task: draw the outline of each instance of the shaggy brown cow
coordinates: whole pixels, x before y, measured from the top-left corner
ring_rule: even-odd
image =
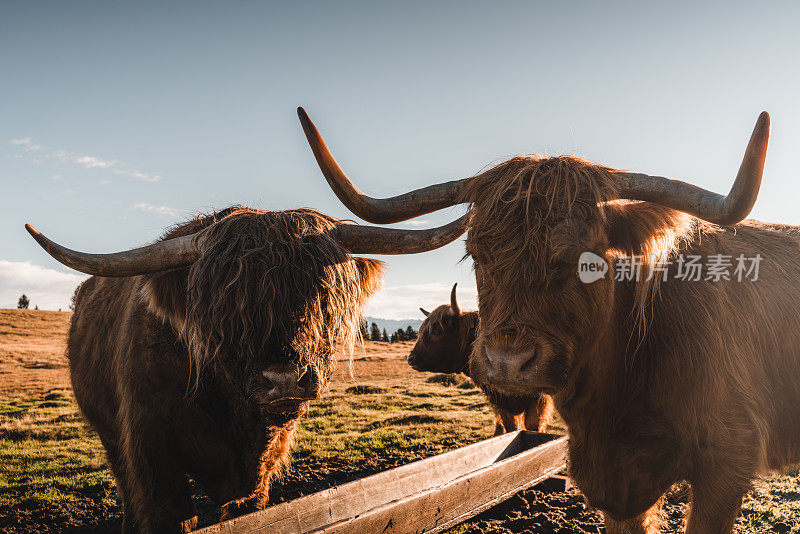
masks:
[[[418,253],[459,236],[465,229],[464,221],[422,233],[349,225],[312,210],[265,212],[242,208],[233,208],[180,225],[154,245],[116,254],[98,255],[80,253],[58,246],[29,226],[28,230],[47,252],[66,265],[93,275],[78,291],[68,342],[71,377],[76,400],[86,418],[98,432],[106,451],[124,506],[123,532],[156,533],[189,531],[197,523],[187,476],[198,482],[215,502],[223,505],[223,518],[265,506],[270,480],[285,466],[299,417],[309,402],[319,396],[331,374],[336,343],[351,344],[357,333],[361,307],[378,285],[384,268],[378,260],[352,257],[348,253]]]
[[[429,312],[420,308],[426,318],[419,330],[419,336],[408,358],[408,363],[414,370],[422,372],[451,373],[463,373],[470,377],[469,360],[479,327],[478,313],[474,311],[465,312],[461,310],[457,302],[456,293],[457,284],[453,285],[450,298],[450,304],[440,306]],[[551,397],[545,394],[534,395],[533,398],[520,398],[503,395],[492,389],[483,389],[495,414],[495,435],[522,429],[529,429],[544,432],[552,418],[553,404]]]
[[[731,192],[724,197],[679,181],[615,170],[571,157],[516,157],[472,178],[432,186],[390,199],[371,199],[355,189],[327,151],[306,115],[301,113],[307,135],[329,183],[349,208],[369,221],[395,222],[462,202],[472,205],[467,250],[476,263],[481,328],[470,360],[474,380],[506,394],[524,396],[542,390],[550,392],[569,429],[570,474],[591,504],[604,509],[609,532],[658,532],[660,496],[675,482],[686,479],[692,486],[692,505],[686,528],[690,534],[729,532],[751,480],[762,469],[777,469],[800,460],[800,227],[744,221],[758,194],[769,135],[769,116],[764,112],[758,120]],[[703,262],[738,262],[740,258],[763,258],[757,281],[738,280],[737,275],[686,277],[686,257],[699,256]],[[575,275],[583,252],[591,252],[609,265],[609,274],[593,283],[582,283]],[[642,276],[615,276],[635,255],[643,265]],[[666,268],[667,280],[659,272],[648,280],[649,266]]]

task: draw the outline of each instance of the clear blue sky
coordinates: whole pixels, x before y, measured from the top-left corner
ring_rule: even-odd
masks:
[[[46,256],[22,229],[26,221],[71,247],[102,253],[143,244],[191,213],[240,203],[273,210],[308,206],[341,218],[349,215],[323,181],[296,120],[295,106],[305,105],[341,163],[365,191],[381,197],[436,181],[467,176],[512,154],[537,152],[576,154],[604,164],[683,179],[726,193],[758,113],[768,109],[774,122],[764,184],[753,218],[800,224],[795,185],[800,174],[800,4],[793,2],[644,3],[636,2],[379,2],[4,2],[0,5],[0,260],[0,307],[13,306],[22,290],[44,307],[64,306],[78,278]],[[461,241],[430,254],[388,259],[387,291],[370,306],[370,314],[390,318],[417,317],[416,306],[431,307],[446,300],[450,284],[459,280],[466,305],[475,289]],[[441,223],[460,214],[459,208],[423,218],[414,228]]]

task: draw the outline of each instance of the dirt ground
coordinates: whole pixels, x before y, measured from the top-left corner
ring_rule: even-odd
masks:
[[[119,531],[122,514],[98,438],[84,425],[71,393],[63,347],[70,313],[0,309],[0,532],[36,533],[41,532],[105,533]],[[271,487],[271,503],[281,502],[490,437],[493,429],[492,415],[481,394],[464,376],[436,376],[413,372],[404,361],[412,343],[387,344],[369,342],[353,356],[351,375],[349,359],[343,358],[328,393],[314,404],[302,422],[289,474]],[[602,518],[597,511],[587,508],[579,491],[547,492],[540,487],[521,492],[505,502],[450,530],[448,534],[506,533],[569,533],[602,532]],[[800,532],[800,473],[796,470],[758,480],[746,499],[735,532]],[[666,532],[681,532],[690,494],[686,486],[677,486],[665,499]],[[218,521],[219,509],[196,487],[195,499],[202,526]],[[550,431],[563,434],[565,427],[557,418]]]

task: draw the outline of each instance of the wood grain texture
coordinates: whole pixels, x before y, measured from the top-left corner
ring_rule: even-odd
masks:
[[[202,529],[203,534],[222,533],[226,534],[255,533],[297,534],[310,532],[333,533],[430,533],[439,532],[461,522],[506,499],[517,492],[540,482],[564,468],[566,460],[566,437],[522,431],[507,434],[355,481]]]

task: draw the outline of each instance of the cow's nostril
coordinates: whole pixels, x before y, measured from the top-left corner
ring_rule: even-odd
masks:
[[[495,365],[495,361],[493,357],[492,353],[487,347],[484,351],[485,359],[489,367],[493,367]]]
[[[530,357],[524,362],[520,368],[520,372],[523,373],[531,370],[535,366],[539,356],[540,350],[538,346],[530,353]]]
[[[308,390],[312,388],[313,384],[313,374],[310,366],[306,365],[305,367],[300,370],[298,382],[298,386],[304,390]]]
[[[267,391],[270,391],[274,389],[275,385],[271,379],[270,378],[270,373],[269,372],[265,370],[266,371],[262,371],[263,383],[264,386]]]

